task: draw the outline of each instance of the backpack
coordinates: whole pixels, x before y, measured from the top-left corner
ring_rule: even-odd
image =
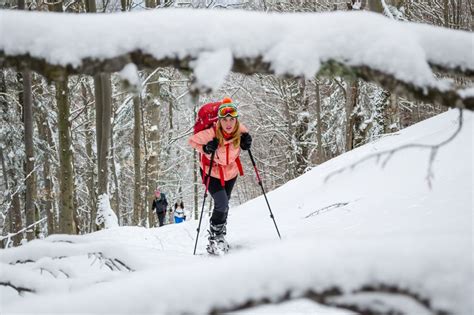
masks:
[[[196,121],[194,127],[194,134],[206,129],[215,127],[218,119],[218,110],[221,104],[232,103],[231,99],[226,97],[221,101],[210,103],[205,104],[199,109]],[[200,154],[200,160],[202,164],[200,169],[204,169],[204,166],[210,166],[210,160],[204,155]],[[223,173],[222,166],[216,165],[218,167],[221,186],[224,187],[225,185],[224,177]],[[242,177],[244,175],[243,170],[241,162],[239,157],[237,157],[236,161],[239,172]],[[203,183],[205,184],[205,176],[202,176]]]
[[[213,127],[216,123],[218,119],[218,110],[221,105],[227,103],[232,103],[232,100],[229,98],[225,98],[221,101],[209,103],[202,105],[198,112],[197,118],[194,127],[194,134],[206,129]]]

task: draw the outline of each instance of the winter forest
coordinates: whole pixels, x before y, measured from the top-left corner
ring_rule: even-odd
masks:
[[[0,312],[12,313],[123,313],[177,314],[234,312],[240,314],[333,314],[391,314],[468,314],[471,310],[472,278],[472,112],[474,108],[474,66],[473,5],[471,0],[355,0],[349,1],[221,0],[158,0],[84,1],[0,0],[0,289]],[[405,260],[399,269],[389,266],[374,287],[401,300],[384,300],[384,309],[377,308],[377,298],[345,296],[365,287],[371,274],[347,282],[351,272],[336,264],[341,276],[306,285],[303,275],[295,271],[267,292],[277,270],[259,270],[251,262],[259,256],[257,244],[229,232],[229,237],[241,250],[216,259],[183,257],[181,251],[191,255],[202,208],[208,220],[214,206],[210,197],[203,202],[205,187],[199,174],[199,155],[188,143],[200,106],[230,97],[238,107],[239,117],[253,137],[252,154],[277,219],[288,218],[279,222],[288,255],[307,258],[303,268],[315,267],[322,260],[307,239],[298,252],[291,240],[316,229],[295,221],[302,216],[333,215],[331,209],[345,208],[360,197],[338,202],[346,192],[366,185],[375,187],[370,194],[385,201],[393,184],[400,190],[414,178],[390,180],[389,175],[376,187],[374,171],[390,173],[390,163],[400,177],[419,159],[420,167],[412,172],[420,181],[412,191],[435,189],[443,173],[435,166],[443,151],[456,146],[455,141],[465,140],[465,163],[449,160],[467,168],[449,184],[465,183],[456,218],[468,225],[460,239],[468,245],[459,250],[462,272],[451,284],[465,290],[460,297],[447,284],[443,290],[427,284],[420,289],[422,266],[438,258],[431,252]],[[117,274],[138,272],[121,287],[141,285],[152,265],[139,261],[134,254],[147,256],[165,264],[184,264],[190,279],[174,282],[167,276],[159,286],[163,291],[174,285],[187,294],[187,302],[179,304],[178,297],[169,293],[159,307],[148,302],[154,296],[142,296],[137,302],[142,308],[125,303],[107,307],[113,299],[93,300],[103,283],[118,281]],[[249,155],[243,151],[241,158],[245,175],[239,177],[229,204],[234,226],[260,238],[263,250],[281,258],[273,225],[261,229],[252,222],[253,204],[267,212]],[[192,291],[199,265],[215,268],[226,259],[244,279],[247,272],[237,267],[249,260],[255,285],[243,282],[233,297],[224,287],[222,300],[214,299],[213,273],[204,298]],[[367,261],[352,261],[356,249],[339,248],[329,232],[324,235],[334,247],[321,250],[329,262],[318,267],[329,268],[331,255],[340,254],[356,269]],[[54,302],[51,296],[41,300],[40,295],[67,291],[77,298],[92,298],[91,306],[78,306],[75,310]],[[166,194],[169,204],[164,227],[158,227],[158,217],[151,207],[157,187]],[[375,245],[362,248],[380,253],[380,259],[390,261],[402,242],[399,236],[384,249]],[[304,195],[298,193],[327,181],[327,176],[346,176],[335,189],[323,188]],[[185,224],[173,224],[174,203],[183,202],[188,213]],[[368,167],[364,176],[350,173],[365,161],[364,155],[387,160]],[[422,158],[404,153],[424,137],[430,141]],[[115,238],[118,245],[151,246],[156,253],[135,249],[113,248],[101,243]],[[418,125],[421,134],[411,132],[399,146],[384,145]],[[382,225],[362,209],[358,216],[370,217],[358,232]],[[407,270],[412,277],[397,287],[391,280],[397,279],[399,270]],[[328,218],[326,224],[316,223],[319,229],[345,229]],[[258,310],[249,308],[279,302],[279,309]],[[49,247],[70,244],[82,244],[81,249]],[[283,270],[298,268],[300,262],[287,262]],[[425,234],[412,234],[422,248]],[[299,298],[319,303],[317,309],[302,302]],[[433,219],[441,227],[444,220],[441,214]],[[311,214],[297,212],[311,204]],[[411,225],[397,235],[411,235]],[[408,308],[407,297],[419,304]],[[320,201],[302,202],[311,195]],[[155,236],[162,245],[149,245]],[[455,124],[440,122],[441,115]],[[30,278],[13,276],[22,271]],[[271,221],[265,211],[261,221]],[[95,265],[93,271],[81,259]],[[441,251],[450,247],[444,240]],[[419,222],[430,221],[420,215]],[[79,281],[81,274],[91,276]]]

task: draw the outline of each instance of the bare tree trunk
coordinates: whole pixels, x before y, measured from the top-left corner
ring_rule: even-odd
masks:
[[[400,114],[398,104],[398,97],[396,94],[388,92],[389,93],[388,100],[383,117],[384,117],[384,123],[383,125],[384,129],[384,133],[389,133],[400,130]]]
[[[9,190],[8,181],[6,165],[4,160],[3,149],[0,145],[0,158],[2,169],[3,179],[5,187],[5,191],[7,191]]]
[[[198,193],[198,187],[201,182],[198,177],[198,172],[200,168],[198,158],[198,154],[196,150],[193,150],[193,176],[194,198],[194,216],[195,220],[199,220],[199,209],[198,202],[199,198]],[[199,93],[192,90],[190,100],[194,108],[194,112],[193,121],[196,121],[197,117],[197,113],[199,109]],[[189,109],[192,106],[188,106]]]
[[[449,28],[450,24],[449,7],[449,0],[444,0],[443,3],[444,22],[444,26],[447,28]]]
[[[130,6],[130,0],[121,0],[121,10],[122,12],[126,12]]]
[[[36,238],[40,238],[41,228],[40,224],[36,224],[34,227],[34,237]],[[40,221],[41,217],[40,216],[40,210],[36,204],[35,205],[34,211],[35,217],[35,222],[36,222]]]
[[[367,0],[367,9],[373,12],[379,13],[383,13],[383,8],[382,4],[380,0]]]
[[[89,232],[95,231],[95,218],[97,214],[97,195],[94,182],[95,182],[95,174],[94,170],[96,165],[94,155],[92,148],[92,130],[90,126],[86,134],[86,154],[89,159],[89,169],[87,173],[87,186],[89,195],[90,207],[90,215],[89,220],[90,218]]]
[[[74,192],[73,169],[73,158],[71,149],[72,143],[70,133],[70,123],[69,119],[70,113],[70,106],[68,98],[68,78],[64,76],[63,80],[56,81],[56,96],[58,111],[58,125],[59,147],[59,151],[60,169],[59,167],[60,199],[59,230],[60,233],[69,234],[75,234],[76,230],[74,222]]]
[[[318,164],[320,164],[325,161],[325,157],[323,155],[322,131],[321,107],[320,90],[318,81],[315,83],[316,105],[316,113],[317,127],[317,131],[316,136],[318,145],[317,152],[317,158],[316,160]]]
[[[153,223],[147,219],[149,219],[148,214],[149,213],[147,205],[148,203],[148,195],[152,195],[150,191],[148,191],[149,187],[148,182],[149,181],[148,174],[148,161],[145,161],[145,175],[142,182],[138,177],[138,185],[140,185],[139,194],[140,200],[139,198],[140,216],[140,222],[142,226],[148,226]],[[138,144],[138,161],[139,171],[142,175],[141,169],[142,148],[140,142],[140,132],[142,132],[143,138],[143,144],[146,140],[146,134],[143,129],[143,116],[144,114],[142,96],[141,98],[141,94],[138,98],[138,109],[139,121],[137,138]],[[143,187],[146,187],[144,195],[143,191]],[[147,153],[147,149],[145,148],[145,154]],[[148,220],[148,225],[146,224]]]
[[[49,159],[44,159],[43,169],[45,190],[44,194],[45,204],[45,208],[47,217],[48,235],[56,233],[56,228],[57,222],[56,213],[53,200],[53,183],[51,179],[52,174],[51,167]],[[48,143],[52,144],[51,134],[49,134],[48,139]],[[48,129],[48,133],[50,133],[49,126],[44,127]]]
[[[78,208],[76,194],[75,196],[74,181],[75,174],[74,169],[74,160],[72,157],[72,151],[71,154],[71,171],[72,193],[71,191],[73,204],[72,207],[72,213],[73,223],[72,225],[75,230],[75,234],[79,234],[83,228],[81,225],[80,218],[76,208]],[[64,12],[63,0],[55,1],[54,0],[49,2],[48,6],[51,11],[58,12]],[[67,74],[62,74],[65,78],[65,84],[67,92],[62,92],[67,99],[69,91],[67,87],[68,83]],[[69,137],[71,137],[71,125],[72,124],[68,123],[68,131]],[[70,107],[69,100],[65,100],[68,104],[68,112]],[[72,139],[70,138],[71,145],[72,145]],[[62,77],[59,81],[63,81]]]
[[[142,215],[142,209],[141,202],[142,204],[141,194],[141,163],[140,159],[141,155],[140,141],[141,123],[141,115],[140,100],[138,95],[133,97],[134,117],[134,131],[133,136],[134,158],[134,197],[133,220],[133,225],[139,225],[142,219],[146,219]]]
[[[0,147],[0,159],[2,168],[3,180],[5,188],[5,192],[8,192],[9,188],[8,181],[7,170],[4,158],[3,150],[1,146]],[[12,208],[8,209],[6,217],[2,227],[2,233],[1,235],[3,236],[11,232],[11,209]],[[0,243],[0,248],[4,248],[6,244],[3,242]]]
[[[296,157],[295,156],[296,164],[296,176],[302,175],[305,171],[309,164],[309,148],[308,141],[309,111],[308,113],[309,107],[309,100],[306,95],[306,81],[302,78],[298,83],[298,96],[291,101],[295,104],[294,111],[299,113],[302,116],[295,115],[295,136],[297,148]]]
[[[354,108],[356,108],[358,95],[358,81],[357,79],[351,80],[347,82],[346,97],[346,125],[345,129],[346,133],[345,150],[347,152],[353,149],[354,133],[354,124],[355,120],[354,113]]]
[[[97,11],[96,4],[95,0],[85,0],[86,11],[90,13],[96,13]]]
[[[290,105],[288,99],[284,99],[284,110],[287,126],[287,130],[289,137],[288,149],[286,151],[286,163],[289,167],[287,168],[286,177],[287,181],[294,179],[296,177],[295,173],[296,169],[294,163],[295,148],[292,146],[295,141],[294,136],[294,124],[293,126],[294,119],[292,118]],[[282,84],[280,81],[280,85]],[[284,93],[281,94],[284,95]]]
[[[156,1],[158,0],[145,0],[146,6],[148,8],[156,8],[157,4],[160,4],[160,0]]]
[[[2,168],[4,169],[4,173],[5,185],[8,190],[8,179],[10,178],[12,183],[10,192],[8,197],[10,202],[7,214],[6,222],[8,225],[7,231],[11,233],[16,233],[22,229],[23,225],[21,209],[21,203],[19,195],[20,191],[19,186],[19,182],[15,172],[15,163],[10,158],[9,160],[11,164],[5,163],[4,157],[2,152]],[[23,237],[23,233],[18,233],[12,237],[11,241],[13,246],[19,246]],[[5,100],[3,109],[6,113],[8,109],[7,108],[8,104]],[[6,84],[4,80],[2,83],[2,89],[5,88],[6,93]],[[21,97],[18,103],[22,102]],[[10,147],[14,144],[10,143]]]
[[[47,219],[47,223],[48,235],[54,234],[56,229],[56,217],[54,208],[53,197],[53,187],[51,167],[50,156],[46,156],[43,160],[43,176],[44,190],[42,196],[42,202],[46,213]],[[42,113],[38,116],[37,125],[40,138],[48,145],[48,151],[52,152],[55,151],[51,132],[49,125],[47,121],[47,117],[46,113]]]
[[[25,182],[26,186],[25,197],[25,210],[26,226],[31,226],[35,221],[35,211],[36,189],[36,178],[34,170],[34,155],[33,132],[33,119],[32,96],[32,91],[31,72],[27,70],[22,71],[23,90],[21,98],[23,107],[24,135],[25,155],[26,155],[25,168]],[[26,236],[28,241],[35,239],[33,228],[26,230]]]
[[[98,75],[94,75],[94,86],[95,108],[96,112],[95,121],[96,131],[96,135],[97,173],[97,185],[96,189],[98,198],[103,193],[103,189],[99,186],[104,183],[103,177],[104,179],[103,168],[100,163],[104,163],[101,149],[102,129],[103,101],[103,96],[101,74],[96,74]],[[98,213],[94,213],[91,217],[92,232],[101,229],[95,222],[97,214]],[[105,186],[105,191],[107,191],[106,188]]]
[[[0,92],[4,94],[7,94],[7,86],[5,74],[5,70],[4,69],[0,69]],[[5,95],[0,95],[0,99],[1,109],[4,113],[7,113],[9,104]]]
[[[143,178],[144,179],[142,187],[145,187],[145,193],[143,196],[143,202],[142,206],[144,210],[147,214],[148,220],[148,227],[152,227],[155,224],[153,212],[150,208],[153,198],[153,194],[154,188],[148,183],[150,182],[149,175],[149,160],[145,157],[145,166],[144,170],[145,174]],[[145,125],[145,118],[144,120],[145,114],[144,108],[145,107],[141,106],[142,127],[141,127],[143,139],[143,144],[144,156],[147,157],[148,155],[148,146],[147,135]]]
[[[173,121],[173,103],[170,97],[168,100],[168,109],[169,113],[168,117],[169,123],[169,130],[170,136],[172,133],[174,128]],[[168,93],[169,93],[169,95],[172,95],[172,91],[170,86]]]
[[[114,211],[117,217],[118,221],[118,225],[121,226],[122,224],[122,219],[120,207],[121,202],[120,197],[120,188],[117,173],[115,157],[115,153],[114,140],[113,132],[114,128],[112,126],[111,130],[112,136],[111,134],[110,140],[111,148],[110,146],[111,158],[111,166],[115,189],[113,193],[112,204],[112,208]]]
[[[95,230],[95,218],[97,214],[97,196],[95,186],[95,171],[96,161],[93,150],[93,135],[92,112],[88,105],[88,101],[92,95],[91,91],[88,89],[89,85],[82,81],[81,86],[81,91],[84,102],[85,111],[84,114],[86,118],[85,129],[86,130],[85,137],[85,145],[87,160],[88,158],[87,165],[86,182],[89,198],[88,197],[90,210],[89,219],[89,223],[88,232]]]
[[[9,213],[10,229],[11,233],[15,233],[23,229],[21,210],[20,198],[18,193],[16,193],[12,196],[10,209]],[[17,246],[21,245],[21,241],[23,238],[23,234],[19,233],[12,237],[13,246]],[[13,179],[13,187],[18,187],[18,182],[14,176],[14,171],[11,169],[10,173]]]
[[[108,160],[111,123],[111,81],[110,74],[102,73],[94,77],[95,85],[96,113],[97,146],[98,162],[98,195],[108,194]]]
[[[109,145],[111,129],[111,110],[112,98],[111,75],[108,73],[99,73],[94,76],[95,97],[96,111],[96,137],[97,153],[98,185],[98,195],[108,194],[108,164],[107,160],[109,152],[110,145]],[[86,0],[86,8],[87,12],[96,13],[97,11],[95,0]],[[92,230],[99,228],[95,223],[96,214],[92,218]]]
[[[147,115],[150,126],[148,141],[147,142],[151,148],[147,155],[149,155],[147,159],[148,163],[149,171],[147,172],[149,180],[147,197],[148,199],[147,209],[150,209],[153,198],[153,191],[158,185],[159,172],[160,168],[159,166],[160,142],[160,109],[158,99],[159,101],[161,85],[157,83],[149,87],[152,99],[147,100]],[[151,210],[149,213],[149,218],[154,218],[150,222],[150,226],[155,221],[154,214]]]
[[[23,91],[20,96],[20,102],[23,106],[24,136],[26,158],[25,167],[25,182],[26,186],[25,205],[25,211],[26,225],[28,226],[34,223],[34,199],[36,196],[36,191],[35,174],[33,173],[34,167],[33,127],[32,101],[31,80],[31,71],[25,70],[21,72]],[[26,236],[28,241],[34,239],[34,235],[33,230],[27,230]],[[22,11],[26,9],[24,0],[18,0],[18,9]]]
[[[108,162],[110,145],[111,123],[111,112],[112,102],[111,95],[112,91],[111,82],[111,75],[103,73],[99,75],[100,89],[99,87],[101,97],[100,101],[101,105],[97,107],[101,110],[101,132],[99,141],[100,145],[97,150],[98,154],[98,195],[109,194],[108,186],[109,174],[109,160]],[[98,100],[96,98],[96,105]]]
[[[142,211],[142,219],[144,222],[144,226],[151,227],[155,226],[155,217],[153,211],[151,211],[150,206],[153,199],[153,192],[156,185],[154,182],[153,187],[151,187],[149,175],[150,161],[148,158],[148,146],[145,127],[145,116],[144,107],[148,108],[150,103],[152,107],[156,97],[159,97],[159,83],[148,86],[151,98],[146,98],[146,105],[142,104],[142,100],[140,97],[141,109],[140,107],[141,119],[141,130],[143,134],[143,147],[145,155],[145,165],[143,183],[145,194],[141,194],[143,201],[141,205]],[[146,8],[152,9],[157,6],[157,0],[145,0],[145,4]],[[148,75],[148,71],[144,71]]]

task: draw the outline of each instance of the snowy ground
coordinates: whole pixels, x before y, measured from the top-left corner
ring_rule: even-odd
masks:
[[[285,301],[239,311],[231,314],[348,314],[352,312],[327,306],[344,306],[360,310],[367,308],[377,313],[395,309],[407,314],[432,314],[444,311],[454,314],[473,314],[473,264],[473,114],[465,111],[463,129],[455,139],[438,150],[431,167],[433,175],[428,181],[431,150],[424,148],[410,148],[393,154],[385,167],[381,166],[387,156],[367,160],[351,169],[347,167],[365,156],[410,143],[435,144],[447,139],[457,128],[458,111],[453,110],[364,146],[329,161],[268,194],[283,241],[279,240],[263,198],[257,198],[231,210],[228,227],[228,240],[234,248],[225,257],[210,257],[205,254],[205,233],[201,233],[197,256],[192,255],[197,221],[153,229],[123,227],[81,236],[55,235],[44,240],[37,240],[20,247],[0,251],[0,313],[184,314],[231,310],[248,302]],[[320,300],[325,306],[317,304],[313,300]]]

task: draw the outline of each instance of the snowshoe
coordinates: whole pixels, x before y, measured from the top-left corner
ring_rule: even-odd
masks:
[[[212,255],[222,255],[228,252],[229,248],[229,245],[225,239],[226,231],[226,227],[225,223],[217,225],[211,223],[209,233],[209,238],[208,236],[209,243],[206,248],[207,252]]]
[[[222,237],[223,238],[210,240],[209,239],[209,243],[206,248],[207,252],[212,255],[218,255],[218,256],[226,254],[229,250],[229,245],[226,240]]]

